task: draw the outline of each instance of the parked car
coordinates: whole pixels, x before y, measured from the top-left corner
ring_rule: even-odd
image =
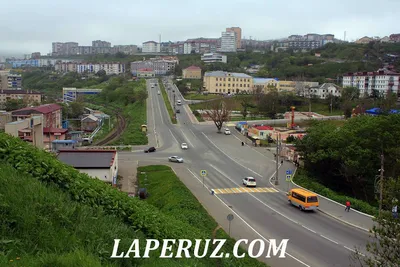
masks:
[[[176,113],[180,113],[180,109],[176,109]]]
[[[158,95],[160,95],[160,91],[158,91]]]
[[[172,156],[167,159],[171,162],[183,163],[183,158],[181,158],[177,156]]]
[[[225,136],[226,135],[230,135],[231,133],[229,129],[227,127],[224,131]]]
[[[149,148],[144,150],[145,153],[155,152],[156,150],[156,148],[154,147],[149,147]]]
[[[256,179],[253,177],[245,177],[242,181],[243,185],[245,185],[247,187],[251,186],[256,187]]]
[[[181,146],[182,149],[188,149],[188,147],[187,143],[182,143]]]

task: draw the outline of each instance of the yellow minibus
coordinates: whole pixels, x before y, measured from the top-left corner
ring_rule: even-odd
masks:
[[[319,207],[319,203],[318,196],[314,193],[298,188],[294,188],[296,189],[291,189],[287,194],[289,203],[299,208],[301,211],[306,210],[315,210]]]

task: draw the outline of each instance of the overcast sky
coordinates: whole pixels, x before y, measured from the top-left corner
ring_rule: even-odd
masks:
[[[152,40],[158,41],[160,33],[163,41],[176,41],[199,37],[219,37],[226,27],[237,26],[242,27],[242,37],[263,40],[287,37],[292,34],[323,33],[332,33],[341,40],[346,30],[346,40],[354,40],[364,36],[384,36],[400,32],[400,0],[285,0],[204,0],[200,1],[180,0],[98,0],[94,1],[79,0],[60,1],[50,0],[18,0],[2,2],[0,10],[0,55],[25,54],[36,52],[47,53],[51,51],[51,43],[55,41],[63,42],[74,41],[82,45],[91,45],[92,40],[106,40],[114,44],[135,44],[141,46],[142,42]]]

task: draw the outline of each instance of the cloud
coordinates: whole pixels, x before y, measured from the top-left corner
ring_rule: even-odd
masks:
[[[185,1],[181,0],[155,0],[151,1],[137,0],[133,1],[121,0],[112,2],[103,0],[91,1],[79,1],[21,0],[2,3],[0,14],[3,22],[0,26],[2,37],[0,54],[12,52],[27,53],[38,51],[46,54],[51,48],[51,43],[55,41],[75,41],[82,45],[90,45],[92,40],[99,39],[109,41],[113,44],[135,44],[139,45],[148,40],[157,40],[160,33],[163,41],[183,41],[189,38],[204,37],[217,38],[226,27],[237,26],[242,27],[242,36],[262,40],[287,37],[292,34],[323,33],[333,33],[339,38],[343,38],[343,33],[347,30],[347,39],[355,39],[365,36],[383,36],[396,33],[399,20],[396,13],[400,8],[400,0],[380,0],[378,8],[375,0],[338,0],[334,1],[306,0],[301,1],[295,0],[280,1],[266,0],[238,0],[234,1],[222,0]]]

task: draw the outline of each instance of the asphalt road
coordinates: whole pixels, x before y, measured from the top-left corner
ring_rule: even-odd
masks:
[[[249,239],[263,238],[268,239],[289,239],[286,259],[281,259],[275,257],[266,261],[273,266],[349,266],[351,251],[356,245],[365,254],[364,248],[368,238],[368,233],[350,227],[330,218],[319,212],[301,212],[288,204],[286,196],[280,192],[267,192],[263,193],[242,193],[220,194],[215,195],[215,202],[220,200],[232,208],[236,215],[241,217],[252,231],[247,234]],[[233,191],[239,192],[238,188],[242,188],[241,179],[247,176],[252,176],[257,179],[257,188],[273,188],[268,179],[275,174],[275,164],[273,156],[269,157],[255,151],[250,147],[240,145],[241,139],[231,130],[234,134],[230,136],[216,133],[216,127],[211,125],[193,125],[183,105],[180,109],[181,113],[177,114],[178,124],[172,126],[162,95],[158,95],[159,85],[151,88],[150,84],[156,83],[156,80],[149,80],[149,93],[153,114],[154,131],[161,147],[154,153],[142,154],[141,159],[166,161],[169,156],[182,156],[185,162],[179,165],[186,167],[200,184],[204,179],[199,175],[201,170],[206,170],[208,175],[204,178],[206,189],[224,189],[229,188]],[[189,146],[189,150],[181,150],[179,145],[185,141]],[[175,89],[177,94],[176,99],[181,99],[184,105],[183,97],[179,96],[179,91]]]

